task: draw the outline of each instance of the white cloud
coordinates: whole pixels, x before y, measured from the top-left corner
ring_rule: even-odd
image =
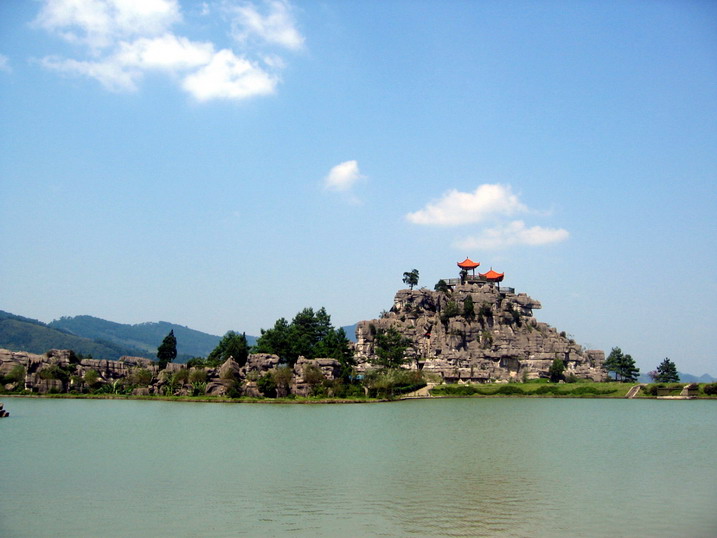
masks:
[[[210,63],[194,73],[186,77],[182,84],[183,88],[200,101],[220,98],[225,99],[243,99],[254,96],[270,94],[274,92],[279,79],[245,58],[237,57],[231,50],[225,49],[215,54]]]
[[[254,4],[247,2],[227,8],[233,17],[232,28],[235,36],[244,36],[241,51],[226,49],[217,51],[214,43],[193,41],[169,30],[182,19],[178,0],[45,0],[35,21],[36,25],[70,42],[86,47],[84,57],[66,58],[48,56],[39,61],[46,68],[66,75],[77,75],[95,79],[110,91],[136,91],[146,71],[160,71],[178,76],[182,88],[198,100],[227,99],[239,100],[254,96],[274,93],[279,82],[279,73],[285,66],[285,61],[274,53],[251,48],[248,37],[259,38],[262,42],[294,49],[303,47],[303,38],[295,26],[289,2],[275,0],[266,2],[266,14],[262,15]],[[209,3],[203,2],[200,16],[205,17],[214,13]]]
[[[240,5],[232,6],[229,10],[234,17],[232,34],[238,42],[244,43],[253,38],[271,44],[277,45],[294,50],[302,49],[304,42],[304,38],[297,30],[290,5],[286,2],[281,0],[268,0],[264,2],[268,12],[266,15],[262,15],[255,4],[245,2]]]
[[[477,236],[468,237],[456,242],[454,246],[464,250],[480,249],[487,250],[497,250],[517,245],[538,246],[565,241],[569,237],[569,233],[566,229],[554,228],[546,228],[539,226],[527,227],[523,221],[517,220],[504,225],[486,229]]]
[[[324,186],[327,190],[340,191],[349,191],[357,181],[363,177],[359,170],[358,164],[356,160],[351,160],[339,164],[333,167],[324,179]]]
[[[163,34],[175,23],[181,20],[179,3],[175,0],[45,0],[40,12],[35,20],[35,24],[73,43],[85,44],[93,49],[100,49],[112,46],[116,40],[136,36],[150,36]]]
[[[9,62],[9,58],[6,56],[2,54],[0,54],[0,71],[10,72],[13,70],[12,69]]]
[[[508,216],[527,211],[527,207],[519,201],[518,196],[513,194],[510,186],[498,184],[482,184],[475,191],[466,193],[452,189],[445,193],[441,199],[428,204],[422,209],[406,215],[407,220],[415,224],[447,226],[454,226],[479,222],[494,216]]]
[[[212,43],[204,42],[193,42],[183,37],[178,37],[172,34],[166,34],[156,38],[141,38],[131,43],[123,42],[119,44],[119,49],[113,60],[121,66],[133,66],[145,69],[156,69],[175,70],[192,68],[208,64],[214,56],[214,47]]]

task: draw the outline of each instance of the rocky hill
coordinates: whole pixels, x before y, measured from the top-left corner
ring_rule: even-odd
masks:
[[[586,350],[562,333],[533,317],[533,310],[541,308],[540,303],[523,293],[517,294],[510,288],[501,289],[491,282],[472,282],[451,286],[447,291],[413,290],[399,290],[395,296],[393,307],[380,318],[358,323],[356,330],[357,341],[355,347],[359,370],[367,369],[375,356],[375,341],[377,332],[394,328],[411,341],[408,352],[412,367],[439,374],[446,382],[484,382],[502,380],[522,380],[548,376],[548,371],[555,358],[563,360],[566,368],[564,375],[599,381],[606,379],[607,375],[603,367],[604,352],[596,350]]]

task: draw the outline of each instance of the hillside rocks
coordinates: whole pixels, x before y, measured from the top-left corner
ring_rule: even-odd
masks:
[[[555,358],[563,360],[566,367],[564,375],[599,381],[606,379],[607,375],[603,367],[604,352],[596,350],[585,350],[562,333],[532,317],[533,310],[541,308],[541,303],[522,293],[516,294],[510,288],[502,290],[488,281],[454,285],[448,293],[426,290],[401,290],[395,294],[393,307],[379,319],[359,322],[356,331],[357,341],[355,349],[360,371],[370,368],[370,361],[375,358],[375,336],[380,331],[394,328],[412,342],[407,352],[411,367],[437,374],[447,382],[477,382],[521,380],[548,377],[548,371]]]

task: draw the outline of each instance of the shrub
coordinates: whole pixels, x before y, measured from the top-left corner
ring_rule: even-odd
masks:
[[[262,376],[256,381],[257,387],[259,390],[265,397],[274,398],[276,397],[276,389],[277,385],[271,372],[267,372],[266,374]]]
[[[84,375],[83,379],[86,385],[90,388],[94,387],[99,381],[100,377],[97,371],[93,369],[89,369],[91,370],[86,371]]]
[[[198,383],[207,382],[207,372],[202,368],[193,368],[189,374],[189,382],[193,384]]]
[[[150,384],[153,376],[151,371],[145,368],[140,368],[133,370],[130,376],[130,383],[134,385],[145,386]]]
[[[189,370],[183,368],[178,370],[173,374],[172,379],[172,383],[182,385],[187,383],[189,379]]]
[[[24,381],[26,373],[24,366],[17,364],[4,376],[4,383],[19,383]]]
[[[717,383],[712,383],[710,384],[705,384],[703,388],[703,392],[707,395],[717,395]]]
[[[525,392],[522,388],[512,385],[503,385],[495,391],[495,394],[510,395],[525,394]]]

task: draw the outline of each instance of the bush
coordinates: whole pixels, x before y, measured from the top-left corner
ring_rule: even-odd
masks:
[[[172,379],[172,384],[182,385],[187,383],[189,379],[189,370],[184,368],[179,370],[178,370],[173,374]]]
[[[16,364],[4,377],[3,384],[10,383],[19,383],[25,380],[26,371],[25,369],[21,364]]]
[[[134,385],[143,386],[147,386],[151,383],[153,376],[151,371],[145,368],[139,368],[134,370],[133,370],[130,376],[130,383]]]
[[[189,382],[193,384],[198,383],[202,383],[207,381],[207,372],[203,368],[199,369],[194,367],[189,374]]]
[[[712,384],[707,384],[703,386],[703,390],[704,394],[709,395],[717,395],[717,383],[710,383]]]
[[[495,391],[495,394],[510,395],[525,394],[525,392],[522,388],[512,385],[503,385]]]
[[[257,387],[262,394],[266,397],[271,398],[276,398],[276,389],[277,385],[271,372],[267,372],[266,374],[262,376],[256,381]]]

